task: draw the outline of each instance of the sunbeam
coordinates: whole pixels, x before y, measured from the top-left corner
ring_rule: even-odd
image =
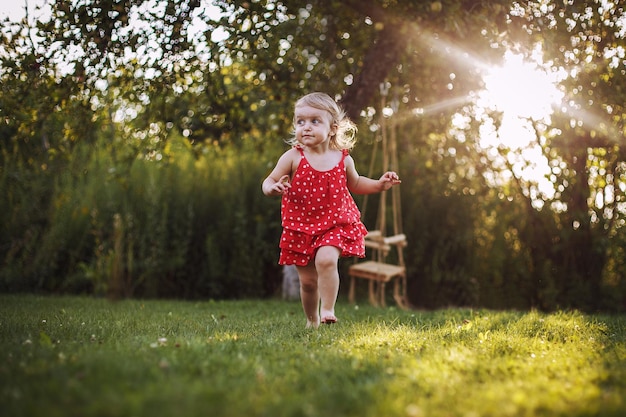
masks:
[[[470,102],[471,102],[471,98],[467,96],[460,96],[444,100],[421,107],[412,109],[412,113],[417,116],[427,116],[431,114],[435,114],[448,109],[458,108],[459,107]]]
[[[448,99],[412,110],[413,115],[423,117],[448,109],[458,109],[451,122],[457,132],[468,130],[470,119],[481,124],[475,143],[480,150],[496,159],[495,164],[501,166],[493,172],[490,182],[495,185],[510,181],[512,175],[525,185],[524,193],[533,200],[533,205],[538,208],[555,195],[554,184],[549,180],[550,168],[548,159],[544,153],[540,138],[541,132],[535,131],[538,125],[549,125],[554,111],[563,107],[564,94],[557,85],[568,76],[565,70],[553,68],[550,63],[543,63],[543,54],[540,45],[529,51],[528,57],[509,51],[502,56],[502,65],[494,65],[435,34],[421,32],[416,34],[422,42],[427,43],[431,48],[468,71],[482,75],[484,86],[482,90],[472,92],[467,96]],[[498,121],[492,116],[499,113]]]

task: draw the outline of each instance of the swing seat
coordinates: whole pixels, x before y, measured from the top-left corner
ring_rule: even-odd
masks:
[[[406,298],[406,268],[404,264],[402,253],[402,248],[407,244],[405,235],[403,234],[387,237],[383,237],[380,231],[372,231],[365,236],[365,246],[375,250],[377,260],[371,260],[351,265],[348,272],[350,277],[349,299],[350,303],[355,303],[355,294],[356,278],[369,280],[369,300],[371,304],[376,306],[385,307],[385,284],[394,279],[394,285],[393,296],[398,306],[404,309],[409,307]],[[395,247],[398,253],[399,265],[385,263],[384,260],[392,248]]]

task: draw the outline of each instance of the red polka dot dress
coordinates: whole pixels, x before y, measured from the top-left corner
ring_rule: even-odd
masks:
[[[306,266],[313,258],[318,248],[322,246],[334,246],[340,249],[343,257],[353,256],[365,257],[364,236],[368,232],[360,220],[360,212],[347,187],[347,177],[344,162],[349,150],[343,150],[342,160],[333,168],[327,171],[316,171],[307,160],[302,149],[298,148],[301,155],[301,160],[292,180],[290,189],[283,195],[281,208],[283,232],[280,243],[281,251],[279,265],[291,265]]]

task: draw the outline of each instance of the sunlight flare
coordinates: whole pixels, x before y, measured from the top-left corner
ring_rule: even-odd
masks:
[[[531,55],[531,61],[525,60],[523,56],[510,51],[505,53],[503,65],[487,69],[484,79],[485,89],[478,94],[477,106],[479,117],[483,119],[478,145],[488,152],[499,154],[503,151],[506,155],[506,164],[510,167],[512,174],[528,183],[527,191],[536,207],[543,207],[544,199],[552,199],[555,194],[554,186],[548,178],[550,171],[548,158],[544,154],[540,136],[545,132],[537,131],[538,126],[550,125],[552,112],[563,104],[564,94],[557,86],[566,76],[564,71],[552,69],[549,64],[543,63],[541,50],[538,46]],[[493,112],[501,113],[497,124],[489,114]]]
[[[565,95],[558,88],[556,84],[566,76],[561,71],[548,71],[538,55],[535,62],[525,62],[523,56],[509,51],[505,55],[504,65],[490,69],[484,77],[485,88],[480,97],[481,105],[499,111],[512,118],[528,118],[534,120],[547,120],[553,111],[553,107],[559,104]]]

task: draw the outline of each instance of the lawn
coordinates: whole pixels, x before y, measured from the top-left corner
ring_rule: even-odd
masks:
[[[366,305],[352,306],[340,300],[337,311],[339,324],[306,330],[299,302],[255,301],[200,302],[131,300],[116,302],[92,298],[0,295],[0,413],[5,416],[151,416],[269,416],[447,417],[512,416],[626,416],[626,317],[563,312],[552,313],[453,309],[433,311],[404,311],[392,308],[378,309]]]

